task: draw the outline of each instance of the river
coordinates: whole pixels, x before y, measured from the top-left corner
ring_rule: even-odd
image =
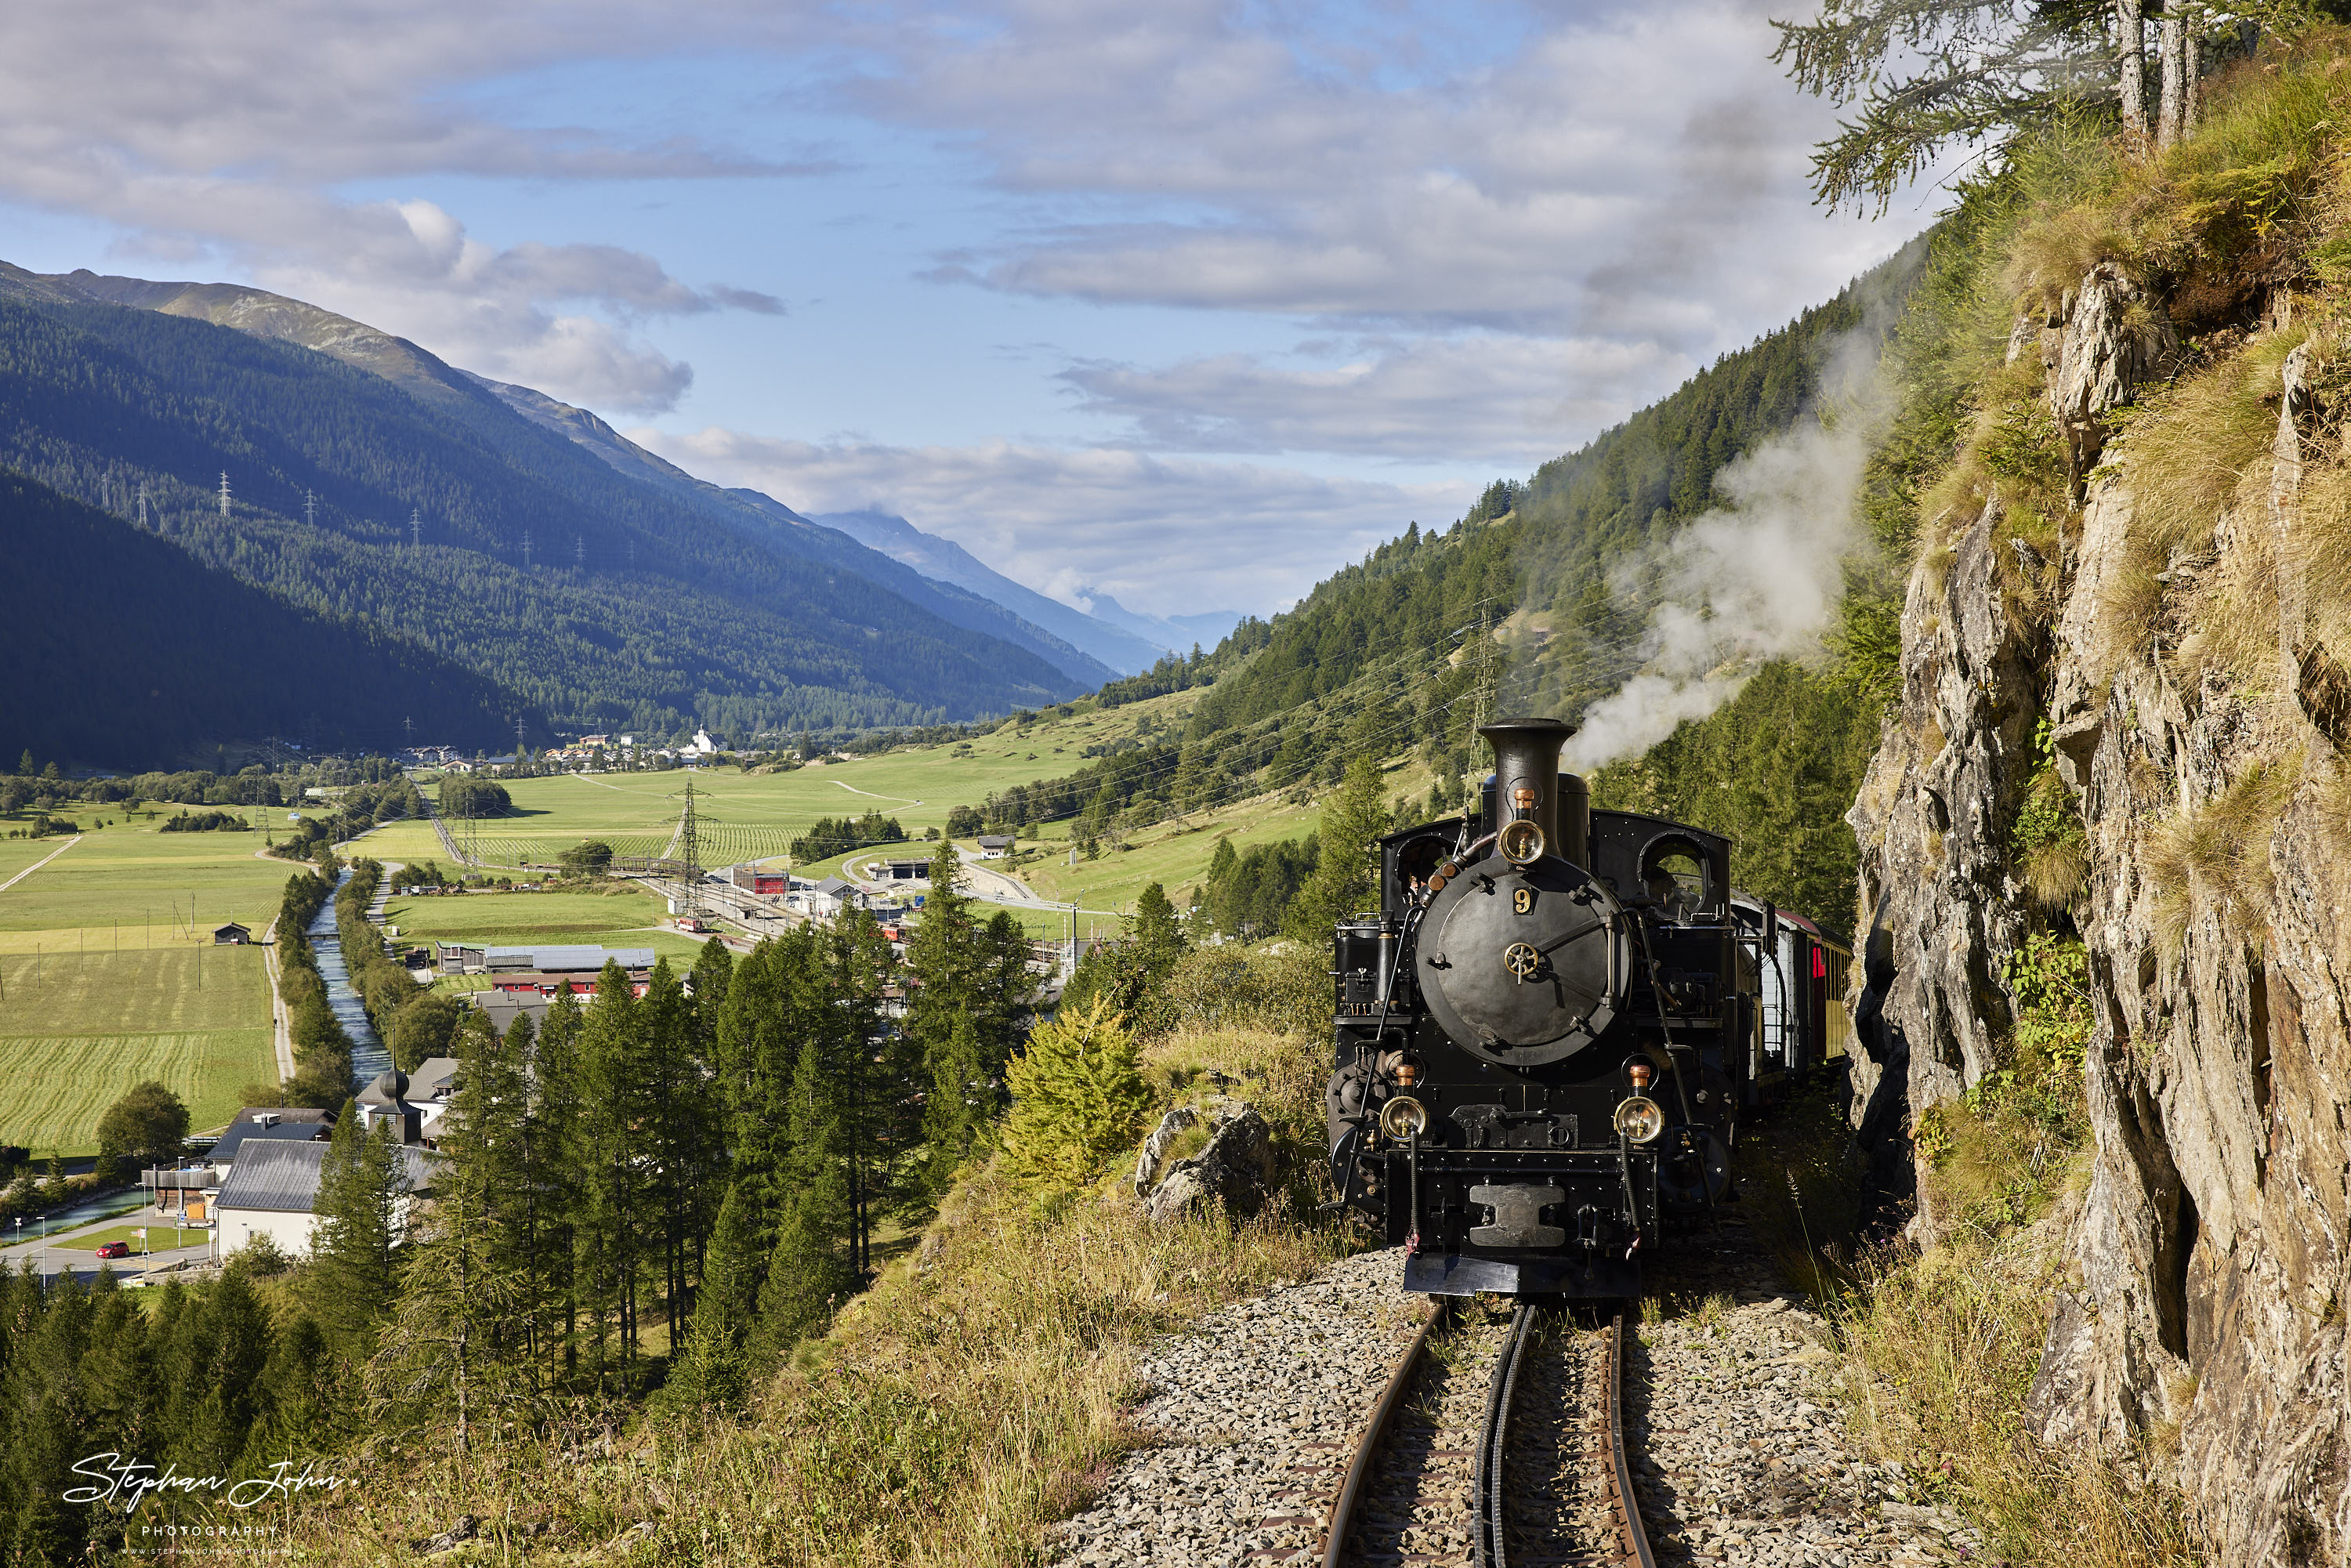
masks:
[[[362,1087],[392,1066],[390,1053],[368,1019],[359,995],[351,986],[336,925],[334,899],[330,897],[308,927],[308,934],[331,1009],[352,1044],[352,1070],[355,1087]],[[340,873],[337,886],[338,893],[353,873],[347,866]]]

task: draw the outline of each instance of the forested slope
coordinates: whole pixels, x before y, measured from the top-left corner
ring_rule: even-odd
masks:
[[[1005,792],[995,805],[997,821],[1124,810],[1142,820],[1270,789],[1313,788],[1337,780],[1352,756],[1419,750],[1439,779],[1436,798],[1400,808],[1434,813],[1459,801],[1459,780],[1488,765],[1474,730],[1480,715],[1541,710],[1573,719],[1638,666],[1649,601],[1611,582],[1719,502],[1715,480],[1729,465],[1809,415],[1826,366],[1895,314],[1872,308],[1907,289],[1921,253],[1915,246],[1822,306],[1701,372],[1672,395],[1520,482],[1499,481],[1449,529],[1415,528],[1325,580],[1298,607],[1268,622],[1249,621],[1201,659],[1173,659],[1101,692],[1113,704],[1206,685],[1183,732],[1139,737],[1139,746],[1066,778]],[[1738,839],[1740,878],[1751,890],[1840,926],[1849,922],[1856,852],[1843,818],[1865,764],[1884,703],[1834,663],[1811,667],[1783,661],[1762,665],[1726,710],[1681,730],[1645,757],[1600,770],[1593,781],[1599,804],[1675,816]]]
[[[9,692],[0,709],[0,749],[126,768],[185,757],[203,741],[280,736],[334,749],[390,749],[402,742],[407,717],[430,712],[455,743],[493,748],[511,734],[520,701],[488,680],[369,623],[308,611],[201,564],[174,545],[15,474],[0,469],[0,627],[5,627]]]
[[[137,519],[142,486],[150,525],[199,559],[332,616],[363,615],[517,692],[555,724],[662,727],[695,719],[726,728],[916,721],[997,711],[1070,695],[1079,685],[1035,653],[942,619],[858,573],[784,552],[637,483],[453,373],[425,398],[320,353],[197,320],[106,304],[57,302],[56,286],[13,270],[0,280],[0,460],[120,517]],[[215,489],[225,470],[234,501],[224,517]]]

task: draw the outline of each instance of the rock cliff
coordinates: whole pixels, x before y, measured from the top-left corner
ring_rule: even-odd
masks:
[[[2087,1188],[2073,1201],[2058,1291],[2027,1416],[2046,1441],[2086,1446],[2179,1486],[2217,1563],[2342,1562],[2351,1542],[2344,1298],[2351,1186],[2351,946],[2346,946],[2346,786],[2337,761],[2351,699],[2325,578],[2328,533],[2304,488],[2325,419],[2314,355],[2281,297],[2231,351],[2276,417],[2266,448],[2210,502],[2165,491],[2174,469],[2133,459],[2134,432],[2111,440],[2112,413],[2182,361],[2162,302],[2107,262],[2010,339],[2011,365],[2036,355],[2078,508],[2051,559],[2004,530],[1998,486],[1928,523],[1902,615],[1902,701],[1850,816],[1862,849],[1860,907],[1869,925],[1862,1082],[1882,1127],[1963,1092],[2005,1062],[2017,1007],[2004,977],[2035,915],[2011,838],[2043,728],[2088,841],[2086,874],[2055,915],[2085,942],[2095,1016],[2084,1082],[2094,1145]],[[1928,1183],[1912,1235],[1930,1241],[1942,1225]]]

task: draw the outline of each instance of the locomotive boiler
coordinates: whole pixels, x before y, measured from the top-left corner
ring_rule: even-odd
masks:
[[[1326,1095],[1332,1176],[1343,1203],[1369,1214],[1405,1252],[1405,1288],[1438,1294],[1499,1292],[1587,1299],[1638,1295],[1643,1257],[1736,1198],[1729,1160],[1743,1120],[1782,1087],[1842,1049],[1842,944],[1731,889],[1729,841],[1698,828],[1637,814],[1592,810],[1584,781],[1558,768],[1571,725],[1528,717],[1482,727],[1496,761],[1474,814],[1416,825],[1379,842],[1380,908],[1344,922],[1334,934],[1336,1064]]]

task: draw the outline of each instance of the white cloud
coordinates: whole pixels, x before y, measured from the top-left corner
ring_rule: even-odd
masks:
[[[1085,410],[1125,422],[1120,443],[1167,451],[1347,453],[1392,461],[1479,462],[1520,472],[1552,458],[1589,434],[1625,417],[1645,393],[1698,367],[1656,344],[1482,334],[1303,344],[1301,353],[1348,361],[1327,369],[1279,368],[1257,355],[1232,353],[1189,359],[1158,369],[1097,361],[1081,362],[1061,373]]]
[[[713,427],[688,435],[632,429],[629,438],[713,482],[758,489],[804,513],[877,508],[903,515],[917,527],[953,539],[1013,579],[1073,604],[1088,591],[1108,591],[1130,608],[1165,615],[1228,608],[1267,613],[1305,592],[1337,563],[1401,532],[1409,521],[1456,517],[1475,497],[1475,486],[1387,484],[1325,478],[1270,465],[1161,457],[1126,450],[1061,450],[1001,442],[969,447],[914,447],[780,440]]]
[[[1832,125],[1826,107],[1797,96],[1767,61],[1774,37],[1759,7],[1725,0],[1614,10],[1558,7],[1514,54],[1395,82],[1383,57],[1343,63],[1301,55],[1295,29],[1206,0],[1142,6],[1094,1],[1006,6],[1014,22],[981,38],[909,28],[894,72],[862,89],[873,110],[975,139],[1004,186],[1040,201],[1035,230],[949,258],[937,275],[1019,292],[1453,329],[1464,327],[1659,343],[1678,353],[1712,355],[1826,292],[1892,248],[1896,237],[1856,219],[1824,220],[1803,198],[1808,150]],[[1521,6],[1462,6],[1438,26],[1473,27],[1523,13]],[[1048,206],[1050,197],[1086,197],[1089,206]]]
[[[559,7],[486,7],[448,0],[323,7],[278,0],[134,0],[120,5],[35,3],[13,8],[0,74],[0,199],[98,218],[119,228],[119,255],[241,275],[412,339],[471,369],[541,384],[563,398],[648,412],[674,405],[692,375],[632,329],[644,319],[722,308],[779,309],[776,300],[741,289],[690,287],[648,256],[621,247],[528,242],[499,248],[469,238],[461,219],[430,201],[353,202],[335,190],[346,181],[447,173],[519,178],[693,178],[795,171],[685,141],[634,146],[592,128],[516,126],[466,102],[452,89],[507,72],[674,45],[677,37],[658,14],[605,0]],[[709,6],[714,26],[774,37],[789,30],[749,7]]]

